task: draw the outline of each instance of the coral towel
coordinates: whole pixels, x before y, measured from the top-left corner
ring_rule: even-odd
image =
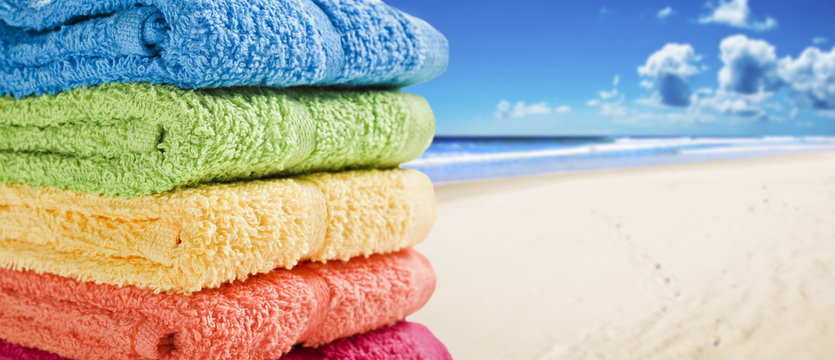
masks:
[[[0,270],[0,338],[27,347],[40,349],[72,359],[274,359],[289,351],[294,344],[301,343],[307,346],[318,346],[334,340],[394,324],[423,306],[434,290],[435,278],[427,259],[411,249],[396,253],[353,259],[347,262],[307,263],[292,270],[278,270],[189,296],[168,294],[156,294],[149,290],[94,284],[48,274]]]
[[[416,323],[402,322],[396,325],[338,340],[317,348],[297,347],[279,360],[452,360],[451,356],[444,345],[424,326]],[[27,348],[0,340],[0,360],[69,360],[40,350]]]
[[[414,170],[395,169],[322,173],[285,179],[201,186],[158,195],[131,198],[107,197],[47,188],[36,189],[23,185],[0,185],[0,267],[51,273],[87,281],[117,285],[133,285],[154,290],[187,293],[281,267],[290,268],[303,259],[321,261],[395,251],[424,241],[435,219],[435,203],[432,185],[426,176]]]
[[[0,96],[0,183],[22,183],[125,197],[163,192],[200,183],[261,178],[267,176],[352,168],[389,168],[417,157],[430,145],[435,126],[431,110],[423,97],[392,91],[280,90],[261,88],[186,91],[169,86],[141,84],[111,84],[92,88],[82,88],[52,96],[33,97],[19,100]]]
[[[447,43],[443,36],[425,22],[398,11],[378,0],[203,0],[0,0],[0,94],[12,93],[18,96],[57,92],[78,87],[115,82],[143,82],[172,84],[184,88],[243,86],[349,85],[406,85],[431,79],[445,70],[448,56]]]

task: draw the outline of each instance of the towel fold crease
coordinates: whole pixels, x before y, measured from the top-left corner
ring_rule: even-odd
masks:
[[[116,285],[133,285],[158,291],[189,293],[280,267],[291,268],[302,260],[327,261],[392,252],[422,242],[427,236],[435,218],[434,192],[430,180],[418,171],[397,169],[319,173],[295,178],[202,186],[163,194],[126,199],[45,188],[35,189],[25,185],[1,185],[0,191],[0,267],[53,273],[83,280]]]
[[[339,0],[225,0],[203,1],[171,0],[103,0],[92,2],[85,0],[0,0],[0,94],[12,94],[21,97],[33,94],[54,93],[79,87],[118,82],[145,82],[174,85],[183,88],[208,88],[238,86],[260,86],[283,87],[306,85],[402,86],[428,80],[442,73],[447,67],[448,47],[446,39],[428,24],[376,0],[343,1]]]
[[[317,348],[301,347],[296,347],[287,354],[283,356],[278,360],[452,360],[451,356],[446,348],[425,326],[415,323],[403,321],[395,325],[337,340]],[[23,347],[0,340],[0,359],[15,360],[71,360],[39,350]]]
[[[53,275],[0,269],[0,337],[12,343],[76,359],[263,359],[276,358],[290,351],[293,345],[320,346],[340,338],[367,332],[396,323],[423,306],[434,290],[435,278],[429,262],[415,251],[408,249],[397,253],[353,259],[347,262],[307,263],[291,271],[278,270],[188,296],[169,294],[156,294],[149,290],[81,282]]]
[[[280,90],[263,88],[218,89],[191,91],[168,86],[144,84],[111,84],[90,88],[81,88],[59,94],[17,100],[10,97],[0,97],[0,183],[19,183],[126,197],[163,192],[200,183],[252,179],[279,175],[283,176],[314,171],[332,171],[356,168],[389,168],[418,157],[430,144],[434,130],[434,117],[425,100],[419,96],[393,91],[345,91],[313,89]]]

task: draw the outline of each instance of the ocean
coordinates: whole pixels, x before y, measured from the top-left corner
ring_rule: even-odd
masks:
[[[813,151],[835,150],[835,137],[659,137],[447,137],[439,136],[421,157],[402,166],[423,171],[437,184],[548,173],[559,173],[648,166],[758,157]]]

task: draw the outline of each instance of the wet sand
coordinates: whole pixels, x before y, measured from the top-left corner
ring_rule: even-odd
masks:
[[[835,152],[647,168],[526,177],[436,187],[439,204],[438,221],[429,239],[417,248],[431,259],[439,278],[436,294],[426,307],[409,319],[426,324],[449,348],[455,359],[825,359],[835,352]]]

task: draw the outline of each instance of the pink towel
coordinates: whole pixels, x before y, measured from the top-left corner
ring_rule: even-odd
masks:
[[[280,360],[412,360],[452,360],[451,356],[444,345],[424,326],[416,323],[403,322],[395,326],[335,341],[325,346],[317,348],[296,348]]]
[[[397,253],[353,259],[347,262],[307,263],[290,270],[278,270],[189,296],[174,294],[157,294],[150,290],[94,284],[48,274],[0,270],[0,338],[23,346],[40,349],[72,359],[274,359],[288,352],[294,344],[301,343],[307,346],[318,346],[340,338],[366,332],[395,323],[423,306],[434,290],[435,276],[428,261],[415,251],[408,249]]]
[[[423,325],[407,322],[402,322],[392,327],[388,327],[338,340],[318,348],[297,347],[279,360],[432,360],[452,360],[451,356],[444,345]],[[66,360],[68,359],[42,351],[27,348],[0,340],[0,360]]]

